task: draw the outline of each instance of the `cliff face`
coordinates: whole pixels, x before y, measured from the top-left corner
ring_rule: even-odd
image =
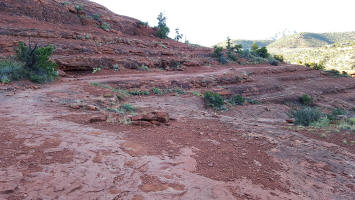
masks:
[[[191,46],[168,39],[164,40],[156,37],[154,29],[146,26],[138,20],[128,17],[115,14],[99,4],[85,0],[2,0],[0,3],[0,57],[6,57],[14,54],[14,47],[20,41],[35,43],[42,45],[51,44],[55,45],[57,48],[53,56],[53,58],[63,70],[91,70],[92,68],[101,66],[109,68],[116,64],[122,67],[133,68],[143,65],[150,67],[155,67],[166,68],[179,66],[197,66],[213,62],[208,57],[212,50],[207,48]]]

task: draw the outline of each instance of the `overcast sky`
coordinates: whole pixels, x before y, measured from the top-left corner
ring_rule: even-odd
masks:
[[[92,0],[105,6],[117,14],[133,17],[145,22],[148,22],[151,27],[157,25],[157,15],[162,11],[167,17],[167,24],[171,30],[170,36],[174,38],[175,32],[175,28],[179,28],[181,33],[191,42],[207,46],[211,46],[223,40],[228,36],[233,39],[266,39],[285,29],[294,30],[298,32],[330,32],[355,31],[355,0],[179,0],[175,1],[163,0]]]

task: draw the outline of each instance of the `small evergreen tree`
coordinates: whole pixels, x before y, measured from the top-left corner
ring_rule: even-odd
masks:
[[[183,38],[183,34],[180,34],[180,33],[178,28],[175,29],[176,37],[175,35],[175,40],[178,41]]]
[[[18,60],[24,63],[24,69],[26,72],[26,76],[28,76],[31,81],[41,83],[51,81],[55,79],[58,74],[57,68],[57,64],[49,60],[50,57],[55,49],[55,46],[50,45],[43,47],[38,47],[37,43],[33,48],[30,43],[28,46],[23,42],[19,42],[18,46],[15,49],[16,54]]]
[[[254,42],[251,47],[251,52],[256,52],[258,49],[259,48],[257,44]]]
[[[156,35],[157,33],[157,36],[163,39],[168,38],[168,35],[170,31],[169,27],[166,24],[166,17],[162,14],[164,13],[160,13],[157,18],[158,22],[158,26],[157,27],[158,29]]]
[[[231,40],[228,36],[227,38],[227,49],[229,49],[227,50],[232,49],[231,44]]]

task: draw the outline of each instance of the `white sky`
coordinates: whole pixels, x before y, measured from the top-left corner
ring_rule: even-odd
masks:
[[[295,30],[298,32],[330,32],[355,31],[355,0],[179,0],[175,1],[167,0],[91,0],[105,6],[117,14],[128,16],[147,22],[152,26],[157,26],[157,15],[162,11],[167,17],[167,24],[171,32],[169,37],[175,37],[175,28],[179,28],[181,33],[191,42],[207,46],[211,46],[221,41],[225,40],[227,36],[233,39],[263,39],[268,38],[285,29]]]

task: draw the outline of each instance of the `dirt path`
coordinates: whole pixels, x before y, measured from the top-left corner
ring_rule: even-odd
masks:
[[[37,90],[26,90],[9,97],[0,92],[0,199],[191,199],[331,199],[352,199],[355,191],[355,159],[353,154],[337,145],[309,138],[297,132],[286,129],[281,119],[286,117],[279,113],[287,109],[275,104],[261,105],[251,105],[221,113],[205,112],[198,97],[180,97],[176,96],[160,97],[153,96],[129,100],[132,104],[167,111],[179,120],[167,127],[141,128],[103,123],[88,124],[83,114],[60,104],[53,96],[64,98],[81,98],[92,94],[82,89],[91,82],[106,82],[130,80],[192,78],[201,76],[220,75],[254,69],[252,66],[238,69],[223,68],[216,70],[196,71],[188,73],[151,74],[103,76],[93,76],[76,79],[66,79],[58,83],[47,85]],[[72,121],[62,116],[72,116]],[[265,113],[265,107],[271,111]]]

